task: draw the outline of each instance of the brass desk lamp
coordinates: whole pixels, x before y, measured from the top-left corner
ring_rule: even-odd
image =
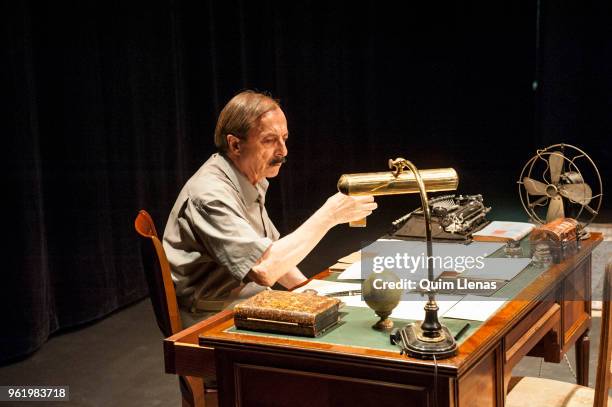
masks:
[[[458,186],[458,176],[455,170],[451,168],[433,169],[419,171],[411,162],[403,158],[398,158],[387,162],[391,171],[385,172],[349,174],[342,175],[338,182],[338,190],[347,195],[384,195],[414,193],[420,193],[422,207],[425,219],[428,277],[430,281],[434,281],[433,266],[431,220],[427,192],[435,192],[456,190]],[[411,356],[423,359],[444,358],[456,355],[457,345],[454,338],[448,329],[439,322],[438,315],[438,308],[435,298],[435,292],[431,290],[428,293],[428,300],[424,308],[425,312],[425,319],[420,323],[410,324],[401,329],[399,333],[404,343],[406,350]],[[359,222],[350,226],[365,226],[365,219]]]

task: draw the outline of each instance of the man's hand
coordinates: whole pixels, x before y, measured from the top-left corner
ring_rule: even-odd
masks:
[[[377,208],[377,204],[374,200],[373,196],[348,196],[338,192],[334,195],[328,198],[326,202],[321,209],[329,220],[332,226],[362,219],[368,216]]]

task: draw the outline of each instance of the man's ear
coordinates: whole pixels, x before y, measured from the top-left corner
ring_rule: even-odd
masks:
[[[235,155],[240,155],[240,142],[241,140],[239,138],[232,134],[227,134],[226,138],[228,147],[228,152],[229,152]]]

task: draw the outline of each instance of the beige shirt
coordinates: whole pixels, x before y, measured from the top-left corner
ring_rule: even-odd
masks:
[[[219,154],[213,154],[187,182],[181,191],[170,214],[163,236],[163,244],[172,272],[177,294],[182,303],[198,299],[220,301],[227,300],[231,291],[239,286],[249,271],[270,245],[279,238],[279,233],[269,218],[264,205],[268,182],[265,178],[254,186],[233,164],[230,160]]]

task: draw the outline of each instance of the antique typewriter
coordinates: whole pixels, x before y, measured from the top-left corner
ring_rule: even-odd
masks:
[[[482,195],[445,195],[429,199],[432,228],[432,238],[437,240],[464,241],[469,240],[472,233],[486,226],[489,222],[485,216],[492,208],[484,206]],[[420,207],[393,222],[389,236],[402,239],[425,238],[425,223],[422,209]]]

